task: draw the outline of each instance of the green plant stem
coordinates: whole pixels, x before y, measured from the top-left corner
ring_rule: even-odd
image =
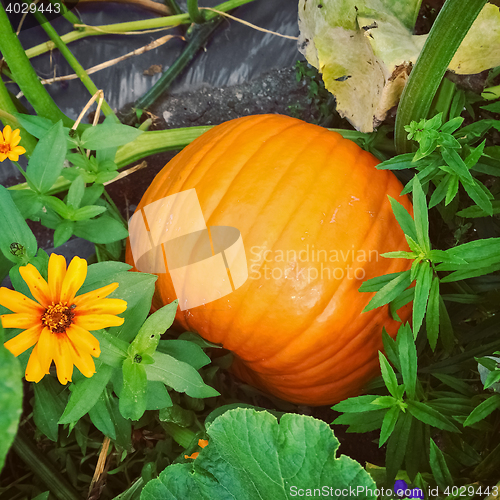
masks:
[[[12,115],[18,111],[2,79],[0,77],[0,118],[4,125],[9,125],[14,129],[19,128],[21,139],[20,145],[25,148],[28,156],[31,155],[37,143],[36,139],[24,129],[20,127],[18,120]]]
[[[103,194],[109,204],[112,208],[118,218],[123,225],[128,231],[128,224],[126,220],[124,219],[115,203],[107,191],[104,188]]]
[[[31,440],[26,436],[20,427],[13,445],[13,449],[20,459],[28,465],[31,470],[48,488],[54,497],[60,500],[81,500],[81,496],[66,480],[60,473],[54,464],[48,460],[47,456],[41,453]]]
[[[98,89],[90,77],[63,41],[55,29],[53,28],[44,15],[37,11],[35,11],[34,16],[40,24],[51,40],[59,50],[84,85],[92,97],[98,90]],[[113,116],[118,121],[114,112],[106,101],[104,100],[102,104],[102,110],[105,116]]]
[[[147,109],[168,89],[171,84],[191,61],[206,42],[222,20],[220,17],[199,25],[195,25],[194,30],[183,52],[160,78],[151,89],[136,101],[135,106],[124,119],[124,123],[132,124],[136,120],[135,109]]]
[[[96,26],[86,26],[61,36],[61,40],[66,44],[86,37],[111,34],[121,34],[126,32],[139,31],[150,29],[174,27],[183,24],[190,24],[191,21],[188,13],[177,15],[137,21]],[[55,47],[54,43],[49,41],[26,50],[26,53],[29,59],[54,49]],[[231,10],[239,6],[252,2],[254,0],[230,0],[213,7],[217,10],[224,12]],[[208,11],[204,17],[209,20],[217,16],[218,14]]]
[[[403,92],[397,113],[395,129],[395,143],[398,154],[411,151],[411,143],[408,139],[404,127],[412,121],[417,121],[427,116],[433,99],[449,64],[462,41],[487,0],[447,0],[435,21],[420,55],[411,73],[407,84]]]
[[[198,7],[198,0],[187,0],[187,5],[188,11],[191,21],[191,22],[199,24],[203,23],[205,20],[203,15],[200,11]]]
[[[38,115],[57,121],[62,119],[65,126],[72,127],[73,121],[66,117],[57,106],[39,80],[18,38],[14,32],[8,18],[2,5],[0,5],[0,51],[5,59],[14,77],[17,84]]]
[[[173,15],[179,15],[184,13],[177,3],[176,0],[164,0],[165,5],[170,9]]]

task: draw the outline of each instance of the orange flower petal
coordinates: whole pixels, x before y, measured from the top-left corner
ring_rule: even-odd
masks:
[[[66,334],[75,347],[81,352],[87,353],[95,357],[99,357],[101,352],[99,342],[91,333],[75,324],[73,324],[66,330]]]
[[[87,261],[78,257],[74,257],[69,265],[61,287],[60,301],[63,303],[72,304],[76,294],[83,284],[87,274]]]
[[[112,283],[106,286],[86,293],[78,296],[72,301],[79,309],[94,302],[102,299],[106,297],[119,287],[119,283]]]
[[[18,161],[19,159],[19,155],[12,151],[10,151],[7,153],[7,157],[12,161]]]
[[[51,254],[49,259],[48,270],[48,284],[51,294],[51,300],[55,303],[59,302],[62,286],[66,273],[66,261],[63,255]]]
[[[36,267],[29,263],[27,266],[23,266],[18,269],[23,279],[27,284],[33,296],[42,306],[46,307],[51,304],[51,296],[48,284],[40,274]]]
[[[33,349],[33,350],[28,361],[25,373],[25,378],[27,381],[34,382],[38,383],[44,376],[44,375],[48,373],[48,370],[43,370],[39,362],[37,351],[38,343]]]
[[[201,448],[205,448],[208,444],[208,440],[200,439],[199,438],[198,444]]]
[[[95,365],[91,355],[85,352],[80,351],[70,342],[71,349],[73,354],[72,357],[74,364],[78,369],[85,377],[90,378],[95,372]]]
[[[15,145],[12,149],[13,152],[19,155],[23,154],[27,151],[26,150],[24,147]]]
[[[96,314],[94,315],[86,315],[78,316],[74,318],[74,324],[84,329],[91,331],[109,327],[112,326],[119,326],[123,324],[124,320],[123,318],[112,315],[106,314]]]
[[[21,313],[42,314],[45,309],[44,307],[19,292],[2,287],[0,290],[0,304],[17,313]]]
[[[6,158],[7,160],[7,154],[3,153],[0,153],[0,162],[3,162]]]
[[[189,455],[184,455],[184,458],[187,459],[196,459],[198,457],[199,453],[200,452],[194,452],[192,455],[188,456]]]
[[[119,314],[125,311],[127,307],[127,302],[121,299],[102,299],[94,301],[86,306],[82,306],[75,308],[75,313],[77,317],[81,315],[96,314],[109,314],[114,315]]]
[[[44,327],[39,338],[37,345],[37,356],[41,367],[47,374],[51,364],[56,352],[58,344],[58,335],[51,332],[49,328]]]
[[[3,133],[4,132],[0,131],[0,142],[3,142],[1,143],[5,142],[4,135],[3,137]]]
[[[73,346],[65,334],[57,335],[56,349],[54,353],[54,359],[56,366],[58,379],[61,384],[65,385],[72,380],[73,368],[75,359]]]
[[[4,347],[5,347],[16,357],[25,351],[38,342],[41,333],[43,328],[42,325],[37,325],[24,331],[15,337],[8,341],[4,343]]]
[[[4,328],[18,328],[25,329],[33,327],[41,323],[41,318],[40,314],[17,313],[15,314],[11,314],[1,315],[0,317]]]
[[[10,141],[11,147],[17,146],[19,143],[21,139],[20,134],[20,129],[14,129],[11,134]]]

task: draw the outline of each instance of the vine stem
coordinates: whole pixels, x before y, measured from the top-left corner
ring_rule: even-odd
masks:
[[[91,96],[95,95],[99,90],[79,62],[66,45],[57,32],[48,21],[44,15],[38,11],[35,11],[34,16],[52,41],[70,65],[89,92]],[[108,103],[104,100],[102,105],[102,109],[105,116],[113,116],[116,122],[118,122],[116,115]]]
[[[403,92],[396,117],[395,134],[395,144],[397,153],[400,154],[411,151],[411,143],[407,138],[406,132],[404,127],[412,121],[416,121],[427,117],[432,101],[441,82],[448,66],[460,44],[485,4],[488,0],[447,0],[440,12],[433,25],[420,55],[411,73],[407,84]]]
[[[72,121],[62,113],[39,80],[37,75],[30,63],[28,58],[18,38],[13,30],[3,6],[0,3],[0,51],[5,59],[14,77],[17,84],[38,115],[48,118],[55,122],[62,119],[65,126],[71,126]]]

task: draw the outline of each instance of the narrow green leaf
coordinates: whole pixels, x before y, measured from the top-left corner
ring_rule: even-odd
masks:
[[[459,184],[459,177],[456,175],[451,175],[450,178],[448,185],[447,192],[446,191],[445,205],[447,206],[453,201],[456,196],[458,192]]]
[[[424,261],[420,265],[416,278],[415,293],[413,304],[413,333],[416,338],[422,324],[425,315],[427,304],[429,294],[433,277],[433,272],[428,262]]]
[[[377,406],[371,403],[379,397],[374,395],[365,395],[356,397],[352,398],[349,398],[339,403],[332,407],[333,411],[348,413],[361,413],[369,411],[374,411],[378,410]]]
[[[153,356],[155,363],[146,365],[145,368],[148,380],[161,381],[178,392],[184,392],[190,396],[196,398],[205,398],[220,395],[217,391],[204,383],[199,373],[189,364],[179,361],[172,357],[156,351]]]
[[[378,410],[365,413],[347,413],[340,416],[332,423],[335,425],[347,425],[349,426],[347,430],[348,434],[353,432],[360,433],[370,432],[381,428],[383,421],[383,419],[387,411],[386,409],[378,409]]]
[[[411,237],[414,241],[418,241],[417,233],[414,220],[406,209],[396,200],[389,196],[389,199],[391,204],[392,210],[400,226],[405,234]]]
[[[56,248],[64,244],[73,234],[74,222],[69,220],[62,220],[57,226],[54,232],[53,240],[54,242],[54,247]]]
[[[427,337],[432,350],[434,351],[436,346],[439,333],[439,325],[440,321],[439,316],[439,305],[440,301],[439,286],[439,278],[435,275],[430,289],[426,320]]]
[[[399,406],[394,406],[388,410],[384,418],[381,429],[379,443],[380,448],[387,440],[393,432],[395,427],[401,410],[400,410]]]
[[[66,155],[67,149],[67,143],[66,136],[63,129],[62,121],[59,121],[49,129],[49,131],[40,139],[31,156],[26,172],[28,176],[38,190],[42,193],[47,193],[56,181],[61,173]]]
[[[446,174],[440,181],[433,193],[430,199],[429,204],[429,209],[437,205],[445,198],[451,178],[450,174]]]
[[[176,300],[158,310],[150,316],[143,324],[134,340],[131,344],[129,352],[132,357],[138,354],[151,356],[156,351],[161,335],[173,324],[178,306],[178,300]]]
[[[364,281],[359,288],[359,292],[376,292],[380,290],[384,286],[390,282],[395,278],[402,274],[400,271],[396,273],[391,273],[373,278],[368,280]]]
[[[447,487],[452,486],[454,482],[448,467],[444,456],[441,450],[440,450],[432,439],[430,439],[430,464],[433,475],[439,487],[444,490]]]
[[[474,409],[464,422],[464,427],[470,426],[484,419],[496,409],[500,408],[500,394],[493,394]]]
[[[421,185],[417,176],[415,176],[413,180],[413,198],[414,218],[418,244],[426,253],[430,251],[429,230],[428,213],[426,199],[425,195],[422,189]]]
[[[474,179],[471,184],[464,184],[464,187],[467,193],[476,204],[485,212],[490,216],[493,215],[493,208],[491,200],[493,197],[487,188]]]
[[[407,412],[400,414],[395,427],[389,438],[387,443],[386,460],[387,482],[394,484],[394,480],[403,462],[407,448],[409,436],[413,417],[408,411]]]
[[[77,209],[76,212],[71,216],[71,220],[76,221],[85,221],[93,218],[101,214],[106,211],[106,207],[102,206],[94,205],[86,206]]]
[[[78,221],[75,225],[75,235],[88,240],[94,243],[105,244],[124,239],[128,236],[128,231],[118,220],[106,215],[104,215],[96,219],[92,219],[84,221]]]
[[[426,404],[418,401],[407,401],[408,407],[408,411],[416,418],[424,423],[443,430],[446,430],[450,432],[460,432],[454,424],[453,424],[445,417],[437,411]]]
[[[123,387],[120,393],[119,404],[119,408],[120,412],[124,418],[136,421],[140,419],[146,410],[147,404],[147,386],[148,382],[144,366],[133,359],[127,358],[123,363],[122,369],[123,377]]]
[[[405,153],[407,154],[398,155],[375,166],[378,169],[382,169],[399,170],[412,168],[418,166],[417,162],[413,162],[414,153]]]
[[[456,215],[466,218],[475,218],[486,217],[491,215],[478,206],[474,205],[460,211]],[[500,213],[500,200],[492,200],[492,211],[493,215]]]
[[[210,357],[206,354],[200,346],[191,341],[177,339],[173,340],[160,340],[157,350],[165,354],[167,354],[175,358],[180,361],[186,362],[192,366],[197,370],[210,363],[211,361]]]
[[[372,405],[377,406],[377,407],[387,409],[399,404],[398,399],[397,397],[389,396],[378,396],[372,403]],[[394,392],[396,393],[398,392],[398,388],[397,386]]]
[[[68,205],[72,206],[75,210],[79,208],[85,191],[85,183],[83,177],[79,176],[72,182],[70,187],[68,191],[67,200]]]
[[[91,410],[96,403],[110,379],[113,369],[107,365],[96,362],[96,372],[92,377],[83,379],[77,383],[73,384],[73,389],[68,403],[59,421],[59,424],[69,424],[78,420]]]
[[[379,361],[381,369],[381,373],[385,384],[390,393],[396,398],[396,393],[398,384],[397,382],[397,378],[393,369],[390,365],[383,353],[379,351]]]
[[[81,141],[86,149],[96,150],[112,148],[124,145],[130,143],[144,132],[133,127],[132,127],[121,124],[106,124],[108,123],[87,128],[83,133],[81,137]]]
[[[33,417],[37,428],[51,440],[57,443],[58,437],[58,422],[64,410],[67,397],[64,397],[62,393],[66,388],[60,384],[52,377],[44,377],[41,381],[33,385],[35,398],[34,411]]]
[[[408,323],[400,326],[396,339],[396,343],[399,355],[401,372],[407,395],[412,400],[415,396],[416,385],[417,377],[417,352],[411,329]]]
[[[453,149],[443,148],[441,153],[443,158],[448,166],[459,176],[460,180],[464,183],[464,187],[468,184],[472,184],[474,180],[467,166],[457,152]]]
[[[397,370],[401,373],[401,367],[399,357],[399,351],[397,346],[397,342],[391,337],[389,335],[383,326],[382,333],[382,337],[384,349],[386,355],[390,362],[395,366]],[[401,326],[400,329],[401,332]]]
[[[364,312],[380,307],[392,301],[411,284],[410,279],[410,271],[405,271],[380,289],[370,301],[363,311]]]

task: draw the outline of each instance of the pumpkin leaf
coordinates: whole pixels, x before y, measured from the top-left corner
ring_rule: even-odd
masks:
[[[327,424],[314,418],[301,415],[284,414],[279,421],[270,413],[241,408],[228,411],[215,419],[208,429],[208,445],[202,450],[197,458],[186,463],[169,465],[158,478],[148,482],[141,495],[141,500],[201,498],[252,500],[267,498],[285,499],[304,494],[305,488],[329,490],[351,488],[359,492],[357,498],[373,498],[370,494],[376,485],[367,472],[355,461],[345,456],[336,457],[339,442]]]

